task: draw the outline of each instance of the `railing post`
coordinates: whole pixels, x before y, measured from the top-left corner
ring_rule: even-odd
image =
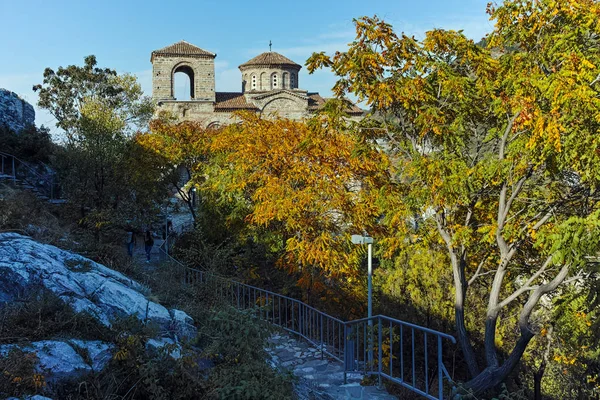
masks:
[[[299,308],[298,312],[299,316],[299,328],[298,332],[302,335],[303,334],[302,329],[303,331],[303,326],[302,309],[302,303],[299,303]]]
[[[379,317],[378,320],[378,385],[380,389],[382,386],[382,328],[381,317]]]
[[[348,327],[345,323],[344,325],[344,364],[345,372],[350,370],[351,371],[355,371],[355,363],[354,344],[354,340],[350,339],[352,332],[352,326]]]
[[[442,340],[441,336],[438,335],[438,387],[438,399],[443,400],[443,371],[442,367],[443,363],[442,356]]]
[[[323,328],[324,330],[323,323],[323,316],[324,315],[320,314],[320,332],[321,350],[321,360],[323,360],[324,356],[324,345]]]
[[[348,327],[344,324],[344,384],[347,384],[347,373],[349,360],[348,359],[349,354],[348,353],[348,343],[347,339],[348,335],[347,331]]]

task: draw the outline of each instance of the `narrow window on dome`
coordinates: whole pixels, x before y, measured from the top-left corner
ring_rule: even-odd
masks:
[[[278,74],[274,73],[272,75],[272,89],[276,89],[278,85],[277,79],[277,75]]]
[[[257,79],[256,75],[253,75],[252,78],[252,84],[251,86],[252,90],[256,90],[257,84]]]
[[[295,74],[292,73],[290,76],[290,88],[293,89],[294,89],[296,84],[295,81]]]

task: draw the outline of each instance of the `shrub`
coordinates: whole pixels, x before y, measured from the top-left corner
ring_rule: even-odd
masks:
[[[239,399],[293,399],[292,375],[284,375],[271,368],[265,361],[267,356],[264,349],[266,340],[271,332],[270,327],[263,321],[255,320],[255,310],[241,311],[228,307],[220,310],[214,311],[202,327],[199,333],[200,344],[205,350],[205,355],[215,361],[215,368],[210,372],[209,380],[211,397],[222,399],[234,398]]]
[[[97,322],[95,318],[86,313],[75,313],[73,309],[52,292],[41,289],[16,302],[0,305],[0,343],[14,343],[28,341],[36,341],[50,339],[57,337],[76,337],[82,339],[110,339],[110,330]]]
[[[0,357],[0,397],[20,396],[26,394],[33,394],[40,393],[46,385],[46,383],[42,375],[36,372],[35,367],[38,360],[35,353],[27,353],[19,349],[15,348],[10,350],[6,356]]]
[[[55,153],[57,146],[52,142],[49,130],[43,127],[39,128],[32,126],[23,129],[20,133],[16,133],[8,129],[4,126],[0,124],[0,141],[3,145],[3,150],[23,160],[31,162],[38,162],[49,163],[53,154]]]

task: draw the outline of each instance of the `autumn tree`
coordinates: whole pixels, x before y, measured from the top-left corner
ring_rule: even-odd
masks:
[[[196,204],[198,200],[195,196],[193,181],[197,184],[202,181],[204,174],[203,169],[209,158],[209,141],[211,134],[216,132],[212,129],[205,129],[201,123],[189,121],[178,122],[166,117],[154,119],[150,124],[150,134],[139,135],[136,140],[142,147],[168,160],[171,172],[165,171],[165,176],[169,176],[167,180],[172,187],[176,189],[181,198],[187,205],[193,219],[197,220]]]
[[[339,78],[334,88],[339,97],[352,92],[386,118],[382,137],[395,160],[396,195],[387,196],[386,222],[397,234],[386,242],[390,254],[419,240],[434,238],[443,245],[453,278],[454,313],[457,337],[471,378],[465,386],[477,393],[488,390],[503,382],[520,361],[529,344],[540,328],[537,322],[540,302],[558,294],[566,284],[589,276],[589,257],[598,253],[600,158],[598,154],[600,102],[600,3],[591,0],[539,1],[509,0],[498,6],[489,6],[488,12],[497,25],[482,47],[457,31],[429,30],[422,41],[393,31],[391,26],[375,17],[355,20],[357,36],[348,49],[331,57],[319,52],[308,59],[309,72],[322,67],[331,68]],[[484,293],[484,315],[472,315],[483,333],[484,356],[478,357],[472,345],[472,335],[464,321],[477,309]],[[499,331],[516,335],[505,356],[498,353]]]
[[[338,118],[321,115],[306,123],[280,119],[269,121],[252,114],[244,114],[242,124],[228,126],[214,136],[210,148],[215,157],[206,184],[231,198],[249,205],[245,219],[250,226],[267,229],[278,234],[283,245],[279,265],[291,274],[299,274],[299,286],[305,289],[307,300],[312,301],[311,296],[324,292],[326,282],[338,284],[356,283],[359,275],[357,268],[360,264],[361,249],[351,245],[350,234],[366,232],[373,234],[378,230],[377,221],[380,214],[372,192],[380,189],[387,180],[387,158],[368,144],[364,132],[352,130]],[[341,104],[332,110],[344,109]]]
[[[327,115],[322,115],[306,123],[283,119],[267,120],[250,113],[240,114],[241,122],[217,130],[203,129],[200,125],[188,122],[176,124],[158,121],[153,122],[151,133],[142,138],[146,146],[157,149],[175,164],[184,164],[191,169],[191,182],[204,197],[209,196],[214,204],[228,210],[227,220],[231,223],[242,222],[246,225],[245,234],[272,244],[271,248],[277,253],[279,266],[293,276],[298,276],[298,284],[311,302],[316,294],[323,293],[328,282],[332,285],[357,283],[360,275],[357,271],[361,249],[351,245],[349,234],[366,231],[373,234],[378,228],[377,221],[380,213],[373,196],[367,194],[380,189],[387,178],[386,157],[367,143],[364,132],[352,131],[338,116],[343,116],[344,102],[334,102],[327,106]]]

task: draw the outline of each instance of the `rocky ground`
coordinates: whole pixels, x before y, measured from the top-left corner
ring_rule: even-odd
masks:
[[[194,336],[196,332],[193,319],[180,310],[166,308],[146,297],[148,289],[124,275],[79,255],[37,242],[28,237],[14,233],[0,233],[0,302],[8,303],[17,301],[31,291],[39,290],[40,285],[57,295],[77,312],[86,311],[94,316],[102,325],[109,326],[116,317],[133,315],[144,322],[152,322],[161,328],[157,337],[148,341],[147,346],[149,350],[161,348],[166,345],[176,345],[180,339]],[[396,398],[373,386],[360,386],[363,376],[355,373],[349,374],[345,384],[342,362],[326,357],[321,358],[320,350],[285,333],[278,333],[270,337],[268,351],[272,367],[294,374],[298,379],[296,391],[300,399],[379,399],[384,400]],[[16,347],[26,352],[35,352],[39,360],[38,370],[50,372],[49,380],[58,381],[105,369],[114,352],[115,345],[95,340],[84,340],[75,337],[66,339],[46,340],[24,344],[0,344],[0,355],[6,355],[12,349]],[[162,241],[158,240],[153,250],[150,264],[146,264],[143,246],[137,245],[133,257],[151,270],[161,259],[158,248]],[[33,396],[30,400],[45,400],[43,396]],[[82,357],[82,348],[88,356]],[[176,351],[172,357],[179,357]]]
[[[73,309],[76,313],[87,312],[100,324],[110,328],[116,319],[132,316],[144,323],[157,327],[157,335],[146,343],[147,351],[154,351],[165,346],[177,349],[179,341],[196,336],[196,328],[191,317],[181,310],[167,308],[149,299],[147,288],[122,274],[77,254],[35,241],[29,237],[14,233],[0,233],[0,302],[5,304],[18,303],[31,294],[35,295],[42,290],[50,291]],[[34,353],[38,356],[36,370],[44,376],[46,382],[53,383],[80,377],[88,373],[102,371],[114,355],[115,344],[94,340],[81,340],[77,336],[24,343],[7,343],[0,345],[0,356],[7,356],[12,349],[18,349],[26,353]],[[172,357],[179,357],[178,351],[169,351]],[[40,396],[33,396],[33,400],[42,400]]]

